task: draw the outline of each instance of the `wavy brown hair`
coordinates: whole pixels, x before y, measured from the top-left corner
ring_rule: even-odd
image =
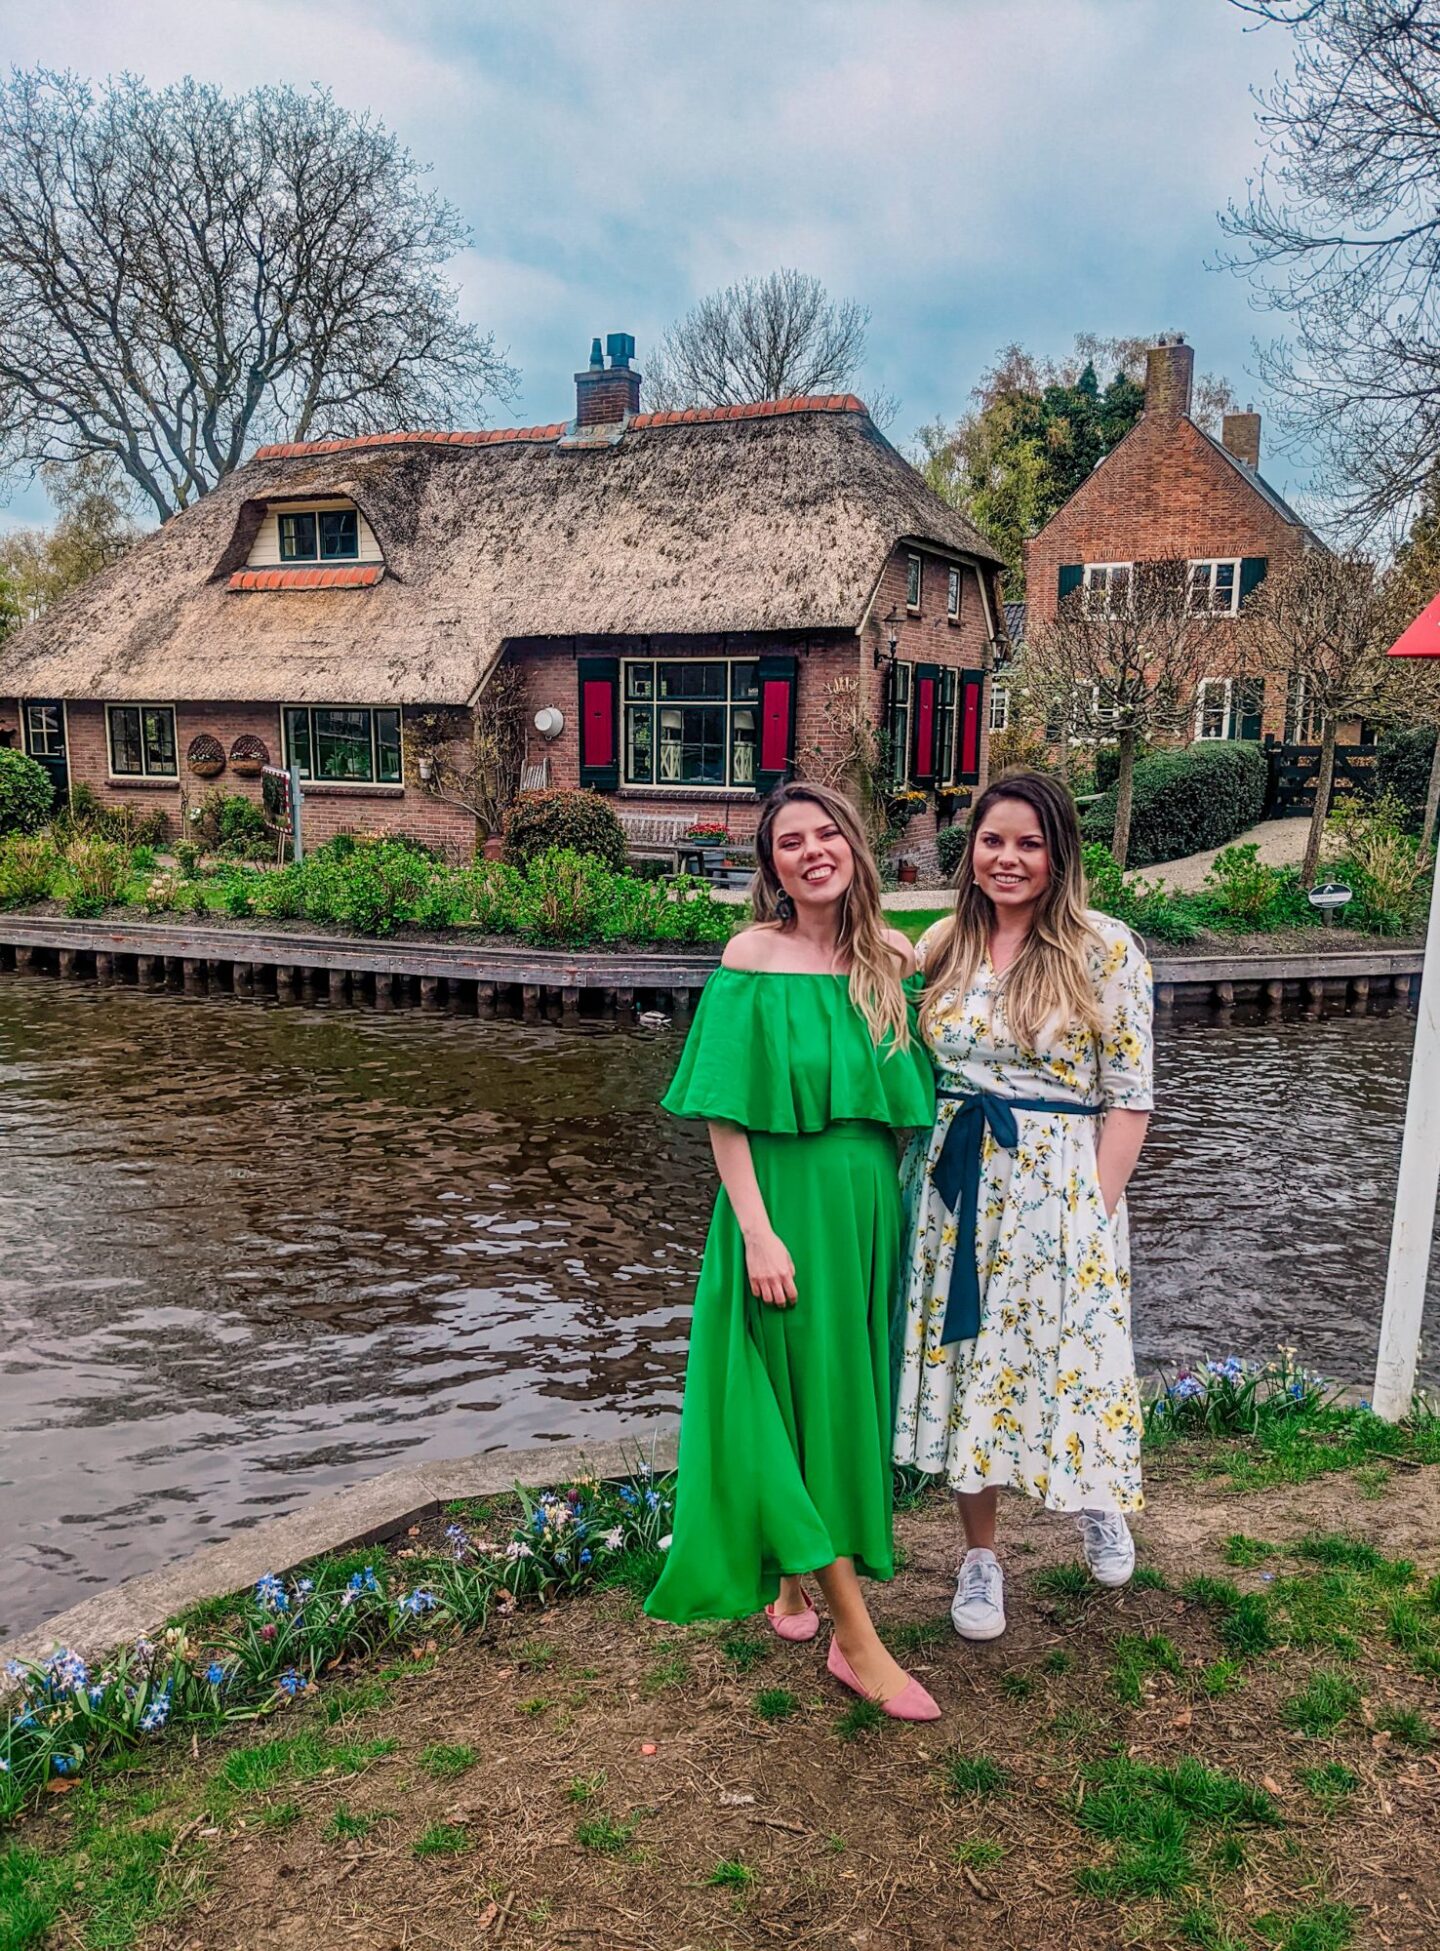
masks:
[[[940,939],[927,955],[921,1023],[928,1026],[947,993],[967,991],[987,949],[996,918],[994,904],[978,885],[974,870],[974,847],[990,810],[1003,800],[1023,803],[1034,813],[1050,858],[1050,882],[1034,910],[1029,934],[998,985],[1007,1024],[1021,1046],[1034,1050],[1047,1029],[1067,1030],[1078,1025],[1097,1035],[1100,1028],[1098,1003],[1088,961],[1089,952],[1103,946],[1088,918],[1078,817],[1069,791],[1048,776],[1027,770],[1003,774],[986,789],[974,808],[956,878],[956,905],[953,917],[937,931]]]
[[[765,801],[755,839],[757,869],[750,892],[756,922],[771,923],[785,933],[794,927],[793,909],[788,915],[781,906],[784,893],[774,862],[774,826],[781,812],[798,802],[816,805],[840,830],[851,848],[854,866],[852,883],[841,897],[837,954],[849,967],[849,994],[878,1046],[888,1033],[893,1039],[892,1050],[909,1047],[909,1022],[902,984],[900,952],[886,939],[878,872],[859,812],[845,796],[817,782],[790,782],[775,789]]]

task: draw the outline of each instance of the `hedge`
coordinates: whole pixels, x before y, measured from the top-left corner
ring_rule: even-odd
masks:
[[[595,792],[559,788],[520,794],[506,813],[503,829],[504,859],[517,867],[554,849],[595,856],[617,872],[625,868],[627,849],[625,833],[612,807]]]
[[[53,792],[50,776],[38,762],[22,752],[6,747],[0,747],[0,835],[35,832],[45,823],[51,812]]]
[[[1425,807],[1437,733],[1434,727],[1421,727],[1385,733],[1380,740],[1377,768],[1379,791],[1392,793],[1402,801],[1407,811],[1407,825],[1412,832],[1419,832]]]
[[[1142,867],[1225,845],[1263,818],[1269,765],[1261,747],[1255,743],[1204,741],[1138,761],[1134,770],[1132,816],[1127,866]],[[1112,785],[1083,815],[1081,825],[1085,842],[1113,845],[1117,790]]]

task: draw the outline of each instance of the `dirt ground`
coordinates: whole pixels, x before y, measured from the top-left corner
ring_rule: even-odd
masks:
[[[286,1741],[308,1727],[361,1744],[344,1765],[233,1799],[216,1815],[214,1754],[153,1775],[146,1810],[192,1815],[174,1847],[201,1850],[197,1902],[133,1940],[144,1951],[408,1951],[408,1947],[721,1951],[721,1947],[832,1946],[864,1951],[1020,1951],[1020,1947],[1209,1946],[1214,1951],[1341,1951],[1440,1946],[1440,1751],[1413,1732],[1434,1722],[1438,1685],[1379,1630],[1351,1643],[1321,1608],[1308,1645],[1288,1644],[1227,1666],[1214,1610],[1179,1588],[1206,1573],[1253,1593],[1307,1568],[1291,1547],[1309,1533],[1341,1533],[1416,1564],[1411,1592],[1440,1568],[1440,1467],[1406,1469],[1382,1483],[1341,1476],[1243,1494],[1197,1472],[1193,1451],[1151,1467],[1149,1511],[1137,1523],[1141,1587],[1106,1595],[1080,1580],[1073,1524],[1012,1502],[1004,1512],[1011,1629],[987,1647],[959,1642],[947,1622],[957,1540],[948,1508],[935,1498],[898,1518],[906,1568],[876,1600],[883,1629],[945,1709],[934,1726],[861,1725],[824,1667],[825,1639],[789,1648],[763,1627],[679,1629],[646,1620],[623,1589],[520,1615],[379,1675],[346,1674],[236,1747]],[[1085,1814],[1086,1772],[1108,1756],[1169,1769],[1189,1756],[1273,1797],[1273,1820],[1193,1824],[1177,1886],[1088,1895],[1076,1876],[1117,1861],[1117,1849]],[[1341,1658],[1354,1709],[1323,1735],[1293,1731],[1294,1696]],[[1409,1710],[1410,1744],[1375,1723]],[[67,1821],[63,1809],[28,1827],[35,1842]],[[1314,1788],[1323,1769],[1339,1770],[1344,1795]],[[1344,1577],[1310,1566],[1317,1595]]]

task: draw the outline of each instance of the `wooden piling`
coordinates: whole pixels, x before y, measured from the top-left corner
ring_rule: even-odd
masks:
[[[253,996],[254,990],[252,966],[247,962],[236,961],[233,965],[233,993],[239,998],[248,999]]]
[[[1216,984],[1214,990],[1214,997],[1217,1004],[1223,1008],[1233,1007],[1235,999],[1235,992],[1233,983],[1229,981],[1221,981]]]
[[[433,976],[421,976],[419,980],[420,998],[420,1005],[423,1010],[432,1011],[438,1010],[441,1004],[439,979]]]
[[[275,972],[275,987],[277,999],[283,1002],[292,1003],[296,1000],[297,990],[296,968],[286,965],[277,965]]]
[[[483,1018],[495,1018],[497,1011],[496,984],[491,981],[479,981],[476,986],[477,1014]]]
[[[72,978],[77,974],[77,951],[72,948],[60,948],[57,953],[58,972],[61,977]]]

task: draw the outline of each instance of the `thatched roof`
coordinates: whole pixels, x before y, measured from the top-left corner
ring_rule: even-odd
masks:
[[[934,494],[849,397],[704,414],[639,414],[617,438],[568,440],[563,425],[484,435],[397,435],[266,450],[0,648],[0,694],[100,699],[405,703],[449,703],[470,700],[510,638],[857,628],[889,551],[903,537],[993,564],[990,546]],[[330,574],[293,581],[239,576],[268,500],[328,495],[351,496],[369,520],[385,556],[384,574],[366,586],[336,587]]]

